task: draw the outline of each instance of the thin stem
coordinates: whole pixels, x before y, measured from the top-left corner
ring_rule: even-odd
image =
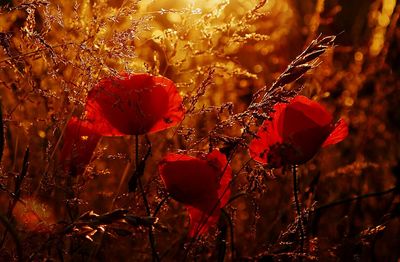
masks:
[[[144,189],[141,179],[140,175],[139,177],[136,178],[138,181],[139,188],[142,196],[146,211],[146,213],[149,217],[151,214],[150,207]],[[136,169],[138,169],[140,164],[139,161],[139,138],[137,134],[135,137],[135,161]]]
[[[30,154],[29,147],[27,147],[24,155],[21,172],[20,173],[15,179],[15,182],[14,197],[10,202],[8,208],[7,215],[6,219],[12,220],[13,218],[13,211],[16,205],[20,198],[21,194],[21,188],[23,181],[27,174],[29,165],[29,156]],[[0,248],[2,248],[4,244],[7,237],[8,232],[8,228],[6,226],[6,229],[0,242]]]
[[[123,186],[127,176],[128,176],[129,170],[131,169],[132,165],[131,161],[129,161],[126,165],[119,184],[118,188],[112,201],[111,206],[109,210],[110,211],[112,211],[114,209],[115,203],[121,191],[122,187]]]
[[[300,233],[300,252],[303,253],[305,235],[303,227],[303,222],[301,210],[299,201],[298,196],[298,186],[297,173],[297,169],[296,165],[293,165],[292,167],[293,181],[293,191],[295,203],[297,214],[298,225]],[[300,257],[300,261],[302,260]]]
[[[6,217],[2,214],[0,214],[0,222],[6,229],[11,235],[14,241],[16,248],[17,255],[18,259],[18,261],[23,261],[23,251],[22,247],[21,242],[17,233],[15,229]]]
[[[240,192],[229,199],[226,205],[228,205],[235,201],[237,199],[243,196],[246,196],[247,194],[247,192],[246,192],[242,191],[244,192]]]
[[[1,64],[5,62],[20,58],[25,58],[34,55],[43,51],[45,51],[49,49],[47,48],[44,48],[37,50],[21,54],[9,57],[5,59],[0,61],[0,65]],[[63,44],[55,45],[50,48],[53,48],[64,47],[69,45],[73,45],[76,43],[65,43]]]
[[[396,186],[385,191],[368,193],[367,194],[361,195],[354,197],[339,200],[317,207],[314,212],[319,212],[325,209],[344,204],[351,203],[351,202],[360,200],[372,197],[376,197],[383,196],[387,194],[395,192],[400,189]]]
[[[165,203],[169,200],[170,196],[169,194],[165,196],[160,202],[157,206],[153,214],[153,217],[156,217],[161,208],[164,204]]]
[[[152,226],[149,226],[149,239],[151,247],[152,253],[152,261],[160,261],[155,245],[155,241],[153,233],[153,229]],[[141,179],[141,177],[137,177],[139,188],[142,196],[146,211],[147,216],[151,216],[151,212],[149,204],[147,198]],[[135,137],[135,161],[136,169],[140,168],[139,167],[139,137],[137,134]]]
[[[117,199],[128,174],[129,171],[132,166],[132,165],[131,161],[129,161],[126,166],[121,179],[117,190],[110,206],[109,211],[110,212],[114,209],[115,203]],[[106,232],[102,232],[100,236],[100,238],[99,243],[91,254],[88,261],[92,261],[96,256],[99,250],[103,244],[104,238],[104,233]]]
[[[229,225],[229,228],[231,241],[230,245],[231,249],[231,258],[234,262],[235,258],[235,250],[234,233],[234,227],[232,221],[232,220],[227,212],[223,209],[221,209],[222,214],[226,217],[225,218]]]
[[[4,129],[3,120],[2,105],[2,101],[0,98],[0,165],[2,159],[4,148]]]
[[[203,214],[201,221],[207,221],[214,211],[218,207],[221,200],[227,191],[239,175],[242,170],[247,166],[252,159],[251,157],[248,161],[247,160],[243,166],[233,175],[231,180],[222,192],[217,202],[214,206],[207,214]],[[186,261],[187,258],[190,250],[194,243],[198,238],[199,237],[199,233],[203,227],[204,227],[205,223],[200,223],[195,232],[195,236],[192,237],[189,243],[184,254],[183,259],[182,261]],[[237,144],[233,149],[233,153],[228,157],[227,162],[227,163],[224,168],[222,174],[224,174],[233,157],[233,155],[237,148]]]

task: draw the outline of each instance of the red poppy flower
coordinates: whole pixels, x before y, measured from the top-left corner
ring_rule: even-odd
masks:
[[[75,117],[70,119],[67,125],[64,136],[64,143],[63,147],[61,151],[60,160],[63,162],[64,168],[67,171],[72,175],[79,175],[83,174],[87,165],[90,161],[97,144],[101,137],[94,129],[93,125],[89,122],[80,120]]]
[[[140,134],[152,133],[166,129],[179,123],[184,118],[184,111],[182,105],[182,99],[178,92],[174,83],[170,80],[164,77],[145,74],[122,74],[121,76],[115,77],[110,77],[102,80],[89,92],[85,108],[87,121],[80,121],[74,118],[69,122],[66,130],[64,147],[62,149],[61,160],[69,162],[68,166],[70,173],[78,175],[83,173],[101,136],[142,135]]]
[[[147,74],[124,74],[117,77],[112,77],[104,79],[89,92],[86,105],[86,109],[87,119],[94,124],[97,131],[102,135],[109,136],[132,135],[138,135],[160,131],[176,125],[183,119],[184,113],[182,105],[182,99],[178,92],[174,83],[170,80],[161,76],[154,76]]]
[[[275,111],[272,115],[272,120],[266,120],[259,129],[257,135],[258,137],[252,140],[249,147],[250,154],[258,162],[270,165],[272,167],[280,167],[285,165],[302,164],[308,161],[317,153],[320,148],[340,142],[348,135],[348,127],[342,118],[335,125],[332,115],[321,105],[303,96],[297,96],[288,103],[280,103],[274,106]]]
[[[159,173],[168,191],[174,199],[184,204],[188,210],[191,222],[189,233],[191,237],[205,233],[213,225],[217,223],[220,215],[220,209],[226,205],[230,196],[230,191],[229,186],[232,171],[225,156],[217,150],[213,150],[211,153],[202,156],[198,158],[186,155],[176,154],[169,154],[159,163]]]

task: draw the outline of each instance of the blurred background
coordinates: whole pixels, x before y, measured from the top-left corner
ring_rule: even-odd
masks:
[[[145,187],[152,210],[165,198],[166,193],[157,173],[157,163],[165,153],[183,150],[189,153],[208,152],[210,145],[225,147],[223,143],[210,141],[209,134],[220,120],[244,111],[256,91],[271,84],[311,41],[321,36],[336,35],[335,46],[327,50],[315,63],[315,67],[299,80],[288,85],[288,89],[301,88],[303,94],[322,103],[337,119],[344,118],[349,125],[349,136],[341,143],[323,150],[313,159],[299,168],[300,199],[304,210],[306,238],[304,254],[306,260],[397,261],[400,255],[400,205],[398,188],[400,184],[400,80],[400,5],[394,0],[280,0],[259,1],[247,0],[178,1],[148,0],[144,1],[110,0],[70,1],[1,1],[0,6],[0,92],[4,138],[1,163],[0,211],[18,234],[26,256],[40,260],[46,259],[82,261],[92,260],[151,261],[151,251],[145,227],[111,235],[96,233],[91,239],[61,234],[63,227],[90,209],[100,214],[122,207],[137,215],[146,215],[140,193],[127,193],[127,176],[133,172],[134,145],[132,137],[103,138],[98,145],[92,162],[82,177],[69,178],[60,167],[59,155],[65,126],[71,116],[82,116],[87,93],[101,78],[123,72],[146,72],[167,77],[174,81],[183,97],[188,112],[183,125],[148,136],[152,145],[152,154],[146,164]],[[241,169],[249,158],[246,148],[240,148],[230,164],[238,177],[232,187],[232,196],[238,197],[225,207],[225,221],[190,247],[188,260],[213,261],[221,258],[223,252],[226,260],[294,260],[300,245],[294,227],[296,215],[293,200],[291,175],[286,170],[267,170],[255,163]],[[182,259],[189,242],[185,238],[189,221],[185,208],[173,199],[163,204],[158,214],[160,227],[154,231],[158,253],[166,261]],[[1,225],[1,261],[13,260],[16,252],[12,238]],[[28,168],[20,187],[20,199],[13,210],[8,212],[24,165]],[[222,131],[225,136],[237,136],[241,126],[234,124]],[[139,152],[144,155],[148,147],[142,137]],[[219,231],[229,229],[223,242]],[[28,166],[23,160],[29,146]],[[324,206],[339,200],[343,203]]]

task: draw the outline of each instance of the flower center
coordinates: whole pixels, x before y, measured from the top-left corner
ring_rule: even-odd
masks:
[[[286,142],[283,143],[277,143],[271,146],[270,147],[267,156],[267,162],[271,167],[276,168],[288,165],[295,164],[296,164],[296,160],[300,158],[303,154],[291,144]]]

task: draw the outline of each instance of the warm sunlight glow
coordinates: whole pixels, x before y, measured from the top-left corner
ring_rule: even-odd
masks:
[[[13,214],[15,216],[16,220],[19,225],[27,230],[32,231],[43,231],[50,230],[50,226],[55,223],[55,218],[53,212],[50,207],[46,204],[32,197],[29,197],[22,200],[22,202],[18,201],[14,209]]]
[[[400,189],[400,2],[395,0],[156,0],[0,0],[0,261],[225,261],[397,261],[400,256]]]

